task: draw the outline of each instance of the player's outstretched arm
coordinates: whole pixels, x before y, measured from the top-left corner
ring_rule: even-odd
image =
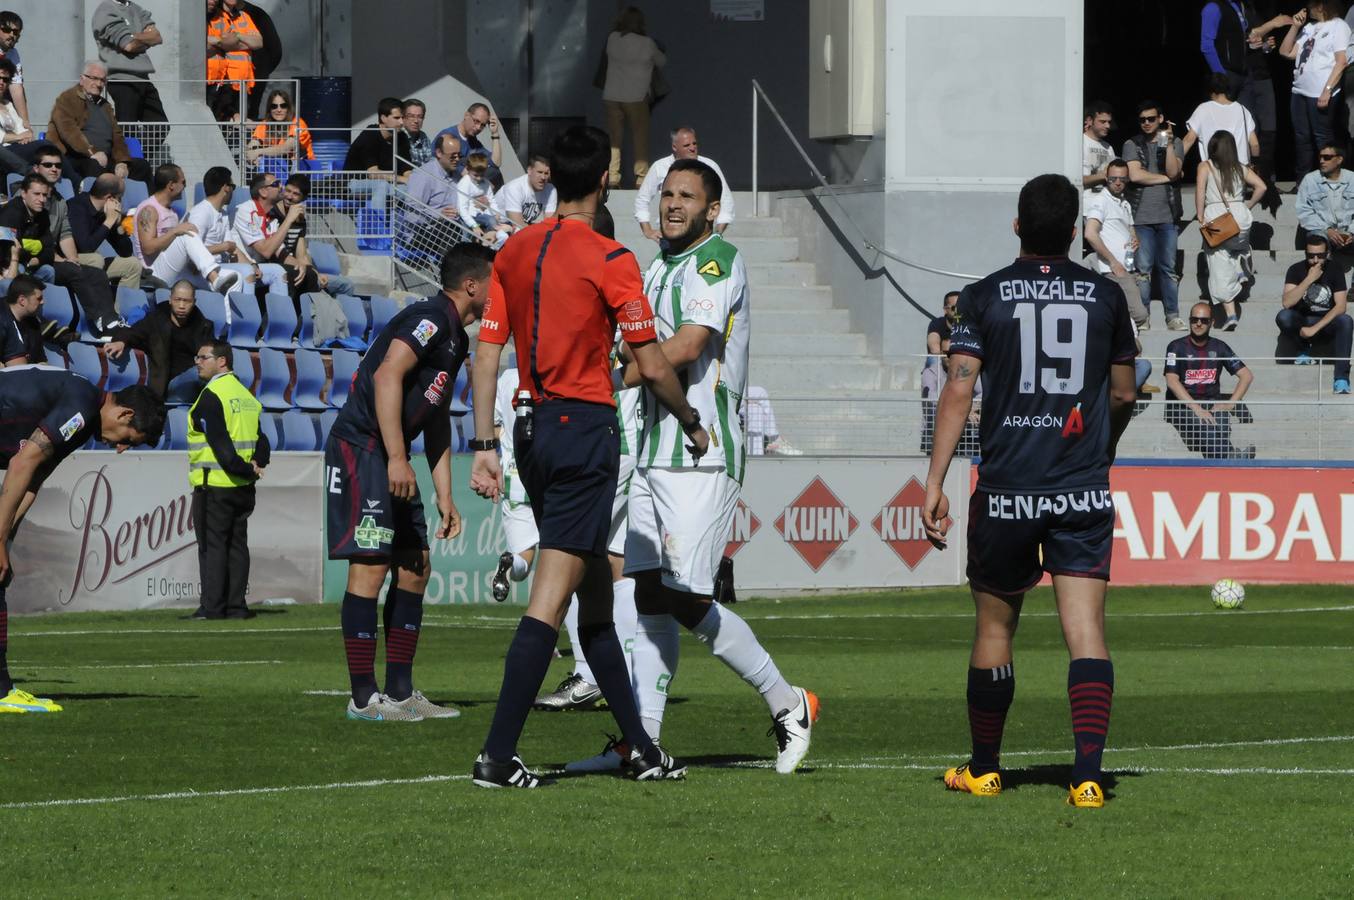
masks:
[[[923,509],[923,523],[928,539],[939,549],[945,548],[948,528],[949,502],[943,491],[943,483],[971,411],[974,392],[982,363],[979,358],[956,353],[951,359],[949,377],[941,392],[936,414],[932,452],[926,487],[926,500]]]
[[[493,414],[497,391],[498,371],[503,345],[480,339],[478,342],[471,371],[475,432],[476,439],[485,439],[494,433]],[[503,479],[498,453],[494,450],[480,450],[475,453],[469,484],[476,494],[496,502],[503,489]],[[503,428],[512,428],[511,423],[504,422]]]
[[[1127,363],[1112,365],[1110,369],[1110,422],[1111,430],[1109,446],[1109,458],[1112,463],[1116,457],[1118,442],[1131,420],[1137,394],[1135,368],[1131,361]]]
[[[402,341],[391,341],[385,357],[373,377],[375,396],[376,417],[388,463],[389,490],[394,497],[407,500],[413,498],[417,491],[417,482],[408,458],[403,435],[402,412],[404,379],[417,363],[416,353]]]
[[[44,478],[47,464],[54,456],[55,450],[46,433],[38,429],[11,460],[5,478],[0,484],[0,584],[6,583],[11,575],[11,569],[7,545],[18,523],[31,505]]]

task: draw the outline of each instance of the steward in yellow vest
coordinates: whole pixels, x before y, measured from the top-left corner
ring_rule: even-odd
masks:
[[[246,603],[250,561],[247,539],[247,520],[255,505],[255,484],[269,460],[271,445],[258,428],[263,407],[232,372],[233,352],[228,344],[218,341],[201,346],[195,358],[198,376],[207,382],[189,412],[188,438],[189,480],[193,488],[193,520],[197,537],[201,584],[200,608],[189,618],[211,619],[252,617]]]

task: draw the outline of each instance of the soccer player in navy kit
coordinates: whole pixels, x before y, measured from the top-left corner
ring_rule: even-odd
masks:
[[[1047,573],[1052,576],[1060,622],[1071,659],[1068,674],[1075,752],[1068,802],[1078,807],[1102,807],[1101,760],[1109,723],[1114,674],[1104,637],[1104,610],[1114,519],[1108,476],[1118,440],[1130,418],[1135,399],[1134,336],[1125,296],[1119,285],[1068,260],[1066,253],[1075,233],[1079,209],[1078,191],[1062,175],[1042,175],[1022,187],[1014,228],[1022,247],[1015,263],[962,290],[951,340],[949,378],[940,396],[923,518],[929,540],[944,548],[950,504],[941,487],[969,412],[976,381],[981,373],[984,398],[978,483],[970,503],[968,576],[978,616],[966,690],[973,750],[969,761],[944,773],[948,788],[987,797],[1000,794],[999,749],[1006,715],[1014,695],[1012,642],[1025,593]]]
[[[410,443],[422,432],[440,517],[437,539],[453,539],[461,532],[461,519],[452,498],[449,402],[469,349],[465,327],[482,315],[491,277],[493,253],[476,244],[461,243],[448,250],[441,263],[442,292],[401,310],[374,340],[355,374],[351,392],[332,428],[325,447],[329,558],[348,560],[349,570],[341,617],[352,694],[347,711],[348,718],[367,721],[412,721],[459,716],[459,710],[435,705],[413,687],[412,667],[422,620],[423,597],[429,574],[429,548],[423,508],[409,455]],[[379,690],[375,677],[377,594],[394,566],[384,608],[387,662],[385,692]]]
[[[71,453],[96,436],[120,452],[133,445],[158,443],[164,422],[164,409],[149,388],[135,385],[113,394],[105,393],[80,375],[44,366],[13,366],[0,369],[0,469],[7,472],[0,486],[0,713],[60,712],[60,705],[16,689],[7,669],[7,615],[6,590],[13,573],[9,556],[9,543],[47,476]]]

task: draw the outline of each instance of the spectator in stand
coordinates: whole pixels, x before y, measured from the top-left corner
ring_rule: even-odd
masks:
[[[408,184],[409,196],[424,206],[437,210],[447,219],[455,219],[459,217],[456,170],[461,158],[459,140],[450,131],[436,135],[432,157],[410,173]],[[419,209],[413,216],[419,222],[426,221],[427,217]]]
[[[1140,331],[1150,328],[1148,311],[1142,300],[1135,274],[1135,262],[1128,262],[1128,254],[1137,252],[1140,243],[1134,229],[1133,209],[1125,196],[1129,178],[1129,166],[1123,159],[1115,158],[1106,167],[1104,188],[1092,191],[1084,204],[1085,240],[1094,252],[1087,262],[1094,270],[1115,280],[1125,292],[1131,318]]]
[[[1295,61],[1290,108],[1295,145],[1295,171],[1299,179],[1315,168],[1316,154],[1320,147],[1334,140],[1335,118],[1343,104],[1334,101],[1341,87],[1351,41],[1351,27],[1340,17],[1331,0],[1310,0],[1305,8],[1296,13],[1280,47],[1282,56]]]
[[[269,13],[259,5],[245,0],[239,0],[238,10],[249,15],[260,35],[261,47],[251,53],[255,81],[249,91],[245,114],[253,121],[266,119],[266,110],[260,111],[260,106],[269,78],[281,62],[283,49],[280,37]]]
[[[499,121],[492,113],[487,105],[481,102],[477,102],[468,107],[459,125],[443,129],[442,133],[452,133],[460,143],[462,157],[460,165],[456,171],[457,179],[462,176],[466,160],[471,154],[478,153],[485,155],[489,160],[489,181],[497,189],[503,182],[500,168],[502,161],[502,152]],[[489,127],[491,147],[487,148],[477,136]]]
[[[68,204],[69,221],[80,264],[102,269],[108,279],[119,287],[140,289],[144,270],[136,255],[130,235],[124,230],[122,199],[122,181],[115,175],[106,173],[96,178],[89,191],[76,195]],[[115,254],[106,258],[99,249],[106,242]]]
[[[719,176],[722,188],[714,231],[722,235],[734,219],[734,203],[733,194],[721,169],[713,160],[699,154],[699,147],[696,132],[688,126],[681,126],[671,131],[671,142],[672,154],[653,162],[645,175],[636,195],[634,214],[645,237],[656,242],[661,240],[659,229],[653,228],[651,208],[655,206],[663,183],[673,163],[679,159],[696,159],[711,167]]]
[[[768,392],[764,387],[748,385],[741,412],[746,423],[747,451],[749,455],[803,456],[803,451],[795,447],[781,435]]]
[[[1222,331],[1236,330],[1238,320],[1235,301],[1248,281],[1252,281],[1250,255],[1249,231],[1253,220],[1251,210],[1265,195],[1266,187],[1258,175],[1239,161],[1235,141],[1230,131],[1215,131],[1209,142],[1208,158],[1197,167],[1195,191],[1196,215],[1201,231],[1210,234],[1218,233],[1220,226],[1213,223],[1227,212],[1232,215],[1239,230],[1237,234],[1217,246],[1204,245],[1208,272],[1208,293],[1213,303],[1222,306],[1226,316]],[[1252,190],[1250,200],[1243,199],[1247,186]]]
[[[149,367],[147,384],[160,400],[173,404],[193,403],[202,385],[193,361],[198,348],[216,340],[215,326],[196,306],[195,288],[188,280],[180,280],[174,284],[168,300],[157,304],[146,316],[134,325],[119,328],[104,351],[109,358],[118,359],[130,349],[137,349],[146,354]]]
[[[409,143],[410,151],[409,159],[415,168],[420,167],[431,160],[434,152],[432,142],[428,135],[422,130],[426,115],[426,105],[420,99],[410,98],[403,101],[403,127]]]
[[[1272,182],[1273,155],[1276,126],[1275,96],[1267,55],[1277,47],[1277,37],[1270,33],[1291,23],[1291,16],[1281,15],[1261,23],[1254,4],[1237,0],[1211,0],[1203,5],[1201,17],[1201,50],[1211,73],[1226,75],[1229,95],[1254,115],[1257,124],[1260,150],[1254,162],[1263,169],[1266,182]]]
[[[196,227],[187,222],[181,222],[172,205],[182,194],[186,184],[182,169],[170,163],[156,168],[154,192],[135,208],[133,243],[137,258],[160,280],[169,283],[185,278],[194,270],[216,293],[227,294],[240,280],[239,273],[222,267],[204,243]]]
[[[502,247],[512,232],[505,221],[501,223],[493,207],[494,191],[488,179],[489,158],[483,154],[477,152],[466,162],[463,173],[457,187],[459,213],[463,225],[472,232],[479,242],[496,250]]]
[[[25,89],[23,85],[23,67],[20,55],[16,46],[23,30],[23,22],[20,16],[12,10],[0,11],[0,59],[8,59],[13,65],[15,69],[9,92],[14,106],[21,118],[24,130],[31,131],[31,120],[29,114]]]
[[[1167,348],[1164,370],[1170,402],[1165,403],[1165,420],[1175,427],[1188,449],[1211,459],[1238,458],[1255,458],[1256,451],[1253,445],[1241,450],[1233,446],[1231,440],[1232,417],[1242,412],[1237,407],[1253,381],[1252,373],[1226,343],[1210,336],[1213,315],[1208,303],[1199,301],[1190,310],[1190,334],[1170,342]],[[1220,386],[1220,373],[1224,368],[1237,378],[1237,385],[1224,402]]]
[[[923,404],[923,424],[920,450],[930,454],[933,444],[936,406],[940,391],[948,377],[949,365],[948,355],[952,330],[958,319],[957,306],[960,293],[952,290],[943,297],[943,313],[929,322],[926,339],[928,356],[921,374],[921,392]],[[970,420],[961,437],[961,453],[973,454],[979,415],[976,409],[970,412]],[[975,386],[975,398],[981,399],[981,383]]]
[[[649,133],[652,96],[651,88],[655,70],[665,65],[666,57],[655,41],[647,35],[644,15],[636,6],[629,6],[620,12],[607,39],[605,54],[605,77],[601,85],[610,142],[609,184],[613,189],[621,186],[622,143],[625,127],[629,124],[634,160],[634,185],[640,188],[649,170]]]
[[[1232,135],[1240,163],[1245,166],[1260,152],[1253,115],[1247,109],[1229,96],[1226,75],[1213,74],[1210,78],[1209,85],[1210,99],[1194,109],[1186,123],[1187,130],[1183,143],[1183,150],[1186,155],[1197,143],[1201,160],[1207,161],[1211,137],[1219,131],[1227,131]]]
[[[1318,149],[1318,169],[1304,176],[1298,186],[1296,210],[1298,223],[1297,246],[1304,247],[1307,235],[1323,235],[1328,239],[1330,255],[1329,263],[1333,263],[1344,275],[1354,266],[1354,173],[1342,169],[1344,150],[1331,142]]]
[[[351,279],[340,274],[328,274],[318,272],[308,251],[308,227],[304,204],[310,191],[310,179],[306,174],[294,173],[288,179],[272,212],[273,218],[281,224],[291,218],[291,223],[285,230],[280,251],[280,261],[287,270],[288,281],[298,294],[320,290],[335,296],[355,294],[355,287]]]
[[[555,188],[550,184],[550,168],[548,158],[535,153],[530,157],[525,174],[507,183],[495,196],[494,207],[500,217],[505,217],[516,230],[540,221],[554,213],[557,204]]]
[[[1294,263],[1287,271],[1281,300],[1283,308],[1275,315],[1280,334],[1298,343],[1302,349],[1294,361],[1294,365],[1311,365],[1315,362],[1312,356],[1312,342],[1318,339],[1331,342],[1334,360],[1333,393],[1350,394],[1350,357],[1354,342],[1354,322],[1347,313],[1347,287],[1345,278],[1337,266],[1329,265],[1329,241],[1319,233],[1311,233],[1306,237],[1305,262]]]
[[[285,270],[279,264],[255,262],[233,239],[232,224],[225,210],[235,188],[231,171],[219,166],[208,169],[203,176],[204,199],[195,205],[188,213],[187,222],[194,227],[207,249],[226,270],[235,272],[241,277],[235,292],[249,291],[257,294],[257,285],[264,285],[266,293],[287,294],[289,287]],[[197,288],[207,288],[208,284],[194,272],[189,272],[184,277]]]
[[[1275,215],[1282,201],[1274,184],[1277,123],[1276,92],[1270,69],[1270,55],[1277,51],[1280,39],[1274,32],[1292,25],[1292,16],[1281,14],[1252,27],[1247,38],[1246,58],[1251,77],[1248,89],[1238,96],[1238,101],[1253,113],[1256,121],[1259,153],[1252,161],[1268,188],[1264,206]],[[1245,3],[1248,20],[1253,24],[1259,20],[1255,4]]]
[[[45,363],[47,359],[38,323],[43,303],[43,283],[30,275],[20,274],[12,279],[7,289],[4,304],[0,304],[0,368],[19,365]]]
[[[116,312],[113,295],[107,278],[101,268],[81,265],[68,219],[66,202],[55,193],[52,185],[59,170],[59,162],[40,158],[40,164],[50,169],[52,176],[30,174],[21,182],[19,196],[0,210],[0,224],[14,229],[22,245],[21,261],[27,272],[46,282],[69,288],[81,306],[92,335],[98,339],[121,322]]]
[[[112,172],[122,178],[149,181],[150,168],[144,159],[134,159],[127,147],[115,111],[104,95],[104,89],[107,82],[107,69],[102,62],[90,61],[85,63],[78,84],[61,93],[54,103],[47,138],[64,154],[67,174],[73,184],[79,184],[83,177]]]
[[[1160,104],[1151,99],[1138,103],[1137,116],[1140,132],[1124,142],[1122,156],[1127,162],[1130,181],[1128,196],[1139,244],[1135,259],[1142,306],[1149,314],[1155,273],[1160,290],[1166,327],[1172,331],[1185,331],[1188,326],[1179,315],[1175,265],[1178,243],[1177,221],[1183,218],[1179,183],[1182,176],[1183,146],[1164,117]]]
[[[1095,100],[1085,106],[1083,121],[1083,206],[1092,189],[1103,186],[1105,182],[1105,169],[1111,159],[1116,158],[1113,149],[1107,138],[1113,124],[1113,110],[1106,101]]]
[[[263,40],[260,31],[249,13],[240,8],[239,0],[207,0],[207,102],[217,120],[235,122],[240,120],[242,104],[248,102],[247,93],[255,87],[255,73],[253,54],[262,48]],[[246,93],[246,97],[242,99],[240,93],[241,86]]]
[[[246,149],[246,159],[257,168],[262,168],[261,157],[286,157],[292,160],[315,159],[311,135],[305,121],[294,111],[292,98],[287,90],[277,89],[270,92],[267,102],[267,118],[256,127]],[[285,167],[289,169],[294,168],[288,163]]]
[[[17,70],[12,60],[0,57],[0,175],[27,173],[31,166],[34,152],[39,145],[33,132],[24,121],[14,104],[11,86]]]
[[[108,93],[120,120],[127,122],[167,122],[160,95],[150,78],[155,69],[146,52],[151,48],[160,45],[163,39],[150,13],[139,4],[130,0],[103,0],[95,10],[91,20],[92,33],[102,62],[106,65],[109,76]]]
[[[411,154],[407,135],[404,133],[402,103],[399,99],[387,97],[380,100],[377,105],[378,123],[365,129],[349,147],[343,166],[345,172],[369,172],[368,176],[349,180],[348,188],[353,195],[368,197],[367,207],[385,213],[391,182],[406,183],[412,167],[408,162]]]

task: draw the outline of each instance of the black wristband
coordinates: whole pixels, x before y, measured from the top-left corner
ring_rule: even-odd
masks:
[[[473,451],[491,451],[498,450],[500,446],[500,441],[496,438],[484,440],[471,439],[468,442],[469,449]]]
[[[700,416],[698,411],[692,410],[696,414],[690,423],[685,423],[681,426],[684,433],[689,436],[693,435],[701,426]]]

